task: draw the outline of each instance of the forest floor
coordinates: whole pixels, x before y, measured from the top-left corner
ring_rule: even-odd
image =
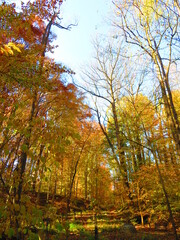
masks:
[[[173,232],[166,231],[164,230],[160,231],[156,231],[147,229],[138,229],[136,233],[125,232],[118,229],[104,229],[99,231],[98,233],[98,237],[96,239],[94,231],[85,230],[81,230],[76,232],[70,232],[67,238],[65,232],[64,234],[62,233],[58,235],[54,236],[50,234],[50,235],[39,238],[42,239],[62,240],[68,239],[69,240],[96,240],[94,239],[103,240],[175,240],[175,236],[174,236]],[[178,235],[180,239],[180,231]]]
[[[63,230],[60,231],[59,234],[53,234],[53,232],[43,232],[43,235],[39,234],[41,239],[64,240],[66,239],[71,240],[109,240],[166,240],[175,240],[175,237],[173,233],[172,229],[168,230],[164,228],[165,229],[155,229],[154,227],[150,228],[148,225],[144,227],[138,224],[135,224],[135,232],[127,229],[124,229],[123,226],[124,223],[119,219],[115,218],[98,218],[97,223],[98,233],[95,239],[95,222],[92,216],[87,218],[83,218],[83,215],[79,215],[74,219],[69,219],[69,226],[67,231]],[[178,233],[180,239],[180,230]]]
[[[175,238],[173,234],[168,232],[148,232],[148,233],[144,231],[129,234],[125,233],[121,233],[117,231],[113,232],[104,232],[99,234],[97,239],[100,240],[175,240]],[[72,240],[91,240],[95,239],[95,238],[92,232],[91,236],[90,233],[86,233],[83,235],[84,234],[78,235],[72,235],[67,239]],[[61,238],[64,239],[66,238]],[[180,238],[180,235],[179,236]]]
[[[89,213],[79,213],[75,215],[73,213],[68,216],[68,218],[62,219],[64,218],[59,219],[56,223],[49,224],[41,228],[36,228],[31,230],[32,235],[26,236],[22,239],[39,240],[174,240],[176,239],[171,228],[168,230],[164,228],[162,229],[157,229],[152,225],[150,228],[148,224],[144,226],[134,223],[129,225],[133,227],[129,229],[124,227],[126,224],[124,220],[117,217],[117,215],[111,217],[107,212],[97,216],[96,222],[93,212],[89,210]],[[95,221],[98,231],[95,237]],[[180,240],[180,228],[178,228],[178,235]],[[4,240],[11,239],[6,237],[2,239]],[[14,240],[17,238],[11,238]]]
[[[45,216],[40,220],[40,224],[35,224],[28,227],[27,231],[28,233],[23,236],[22,240],[30,239],[31,240],[100,240],[176,240],[172,230],[172,225],[170,228],[163,224],[169,220],[164,220],[166,221],[159,226],[161,227],[156,229],[155,220],[151,221],[150,225],[146,222],[147,220],[145,216],[149,216],[147,214],[144,216],[145,224],[143,227],[138,220],[139,215],[133,211],[133,214],[130,218],[130,212],[124,210],[114,210],[110,211],[104,210],[82,210],[81,206],[83,202],[82,201],[80,206],[78,206],[76,201],[76,207],[72,208],[70,213],[67,215],[64,206],[66,201],[59,201],[55,202],[55,207],[61,210],[60,213],[54,214],[51,205],[44,204],[46,201],[42,198],[42,204],[38,205],[37,210],[37,214],[41,211],[40,215]],[[178,232],[179,240],[180,238],[180,214],[178,211],[174,216]],[[35,206],[35,198],[31,198],[32,207]],[[5,240],[10,239],[5,236],[1,239]],[[98,229],[97,233],[95,237],[95,229]],[[126,228],[129,223],[130,228]],[[126,220],[130,219],[131,223]],[[169,218],[166,215],[165,219]],[[15,240],[15,238],[10,238]]]

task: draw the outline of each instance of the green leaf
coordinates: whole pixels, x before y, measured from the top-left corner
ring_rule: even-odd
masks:
[[[59,223],[57,223],[56,226],[55,226],[59,233],[60,232],[63,230],[63,226]]]
[[[28,233],[28,229],[26,227],[24,230],[23,228],[23,233],[26,235]]]
[[[40,240],[41,239],[39,235],[35,233],[31,232],[29,236],[28,240]]]
[[[8,237],[11,238],[14,236],[14,229],[13,228],[9,228],[8,233]]]
[[[9,149],[5,149],[4,151],[5,155],[8,155],[9,153]]]
[[[46,158],[42,156],[40,159],[42,162],[45,162]]]
[[[22,151],[25,152],[28,150],[26,143],[25,145],[24,143],[21,147]]]

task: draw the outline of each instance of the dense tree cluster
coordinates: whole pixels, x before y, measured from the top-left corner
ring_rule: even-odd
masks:
[[[21,5],[21,11],[17,11],[15,4],[9,4],[4,1],[0,6],[0,160],[0,237],[6,236],[10,238],[14,236],[18,239],[24,239],[26,235],[31,239],[37,239],[34,229],[46,229],[46,224],[49,220],[58,228],[60,222],[68,234],[66,225],[68,213],[72,210],[95,209],[95,217],[99,210],[121,210],[123,219],[136,221],[140,215],[140,223],[144,225],[147,217],[153,224],[164,219],[169,219],[177,240],[177,229],[180,212],[180,180],[179,167],[180,145],[180,97],[178,68],[179,64],[179,30],[180,8],[177,1],[160,1],[146,0],[136,1],[126,0],[113,2],[115,11],[113,22],[114,28],[113,36],[94,43],[95,51],[95,59],[91,66],[84,70],[84,78],[80,88],[67,80],[69,75],[74,75],[73,71],[67,67],[55,62],[47,53],[55,51],[53,43],[55,36],[52,30],[52,26],[62,29],[69,29],[61,25],[60,11],[63,1],[55,0],[38,0]],[[92,96],[92,104],[91,109],[85,102],[85,94]],[[66,220],[60,219],[64,213]]]
[[[0,170],[1,188],[1,207],[0,211],[1,219],[1,234],[11,235],[15,235],[20,238],[19,234],[26,228],[30,228],[34,219],[30,214],[36,209],[34,205],[30,206],[30,200],[28,196],[30,192],[36,193],[36,198],[35,202],[38,204],[41,192],[45,192],[51,195],[52,200],[57,193],[66,196],[70,205],[71,192],[75,190],[76,195],[87,197],[87,184],[94,179],[88,177],[87,183],[87,174],[91,175],[93,168],[90,171],[88,165],[93,164],[93,161],[97,161],[98,167],[103,159],[97,159],[99,150],[95,153],[96,143],[91,143],[94,134],[99,135],[99,140],[96,147],[99,148],[101,143],[101,134],[96,124],[88,120],[91,116],[88,106],[83,103],[83,96],[74,85],[66,81],[67,75],[74,73],[64,66],[55,62],[52,58],[46,56],[46,52],[53,51],[54,47],[51,42],[55,37],[50,29],[54,25],[61,28],[59,15],[62,1],[36,1],[25,5],[22,4],[21,12],[16,11],[15,4],[6,4],[5,2],[0,6],[1,26],[0,46],[1,52],[1,58],[0,73],[1,77],[0,86],[0,119],[1,123],[0,132],[1,172]],[[81,165],[81,171],[76,180],[76,174],[79,169],[79,164],[84,161],[86,162]],[[91,194],[92,199],[95,193],[92,185]],[[85,161],[85,151],[88,152],[88,160]],[[81,189],[85,181],[85,192]],[[91,157],[92,161],[88,161]],[[44,201],[48,201],[48,197]],[[80,179],[78,186],[78,179]]]
[[[85,82],[83,89],[91,95],[94,102],[94,110],[103,133],[107,142],[106,149],[109,155],[109,165],[113,172],[115,203],[128,208],[128,214],[134,215],[135,211],[139,212],[141,216],[141,223],[143,224],[143,218],[147,213],[151,216],[163,218],[164,213],[168,219],[168,216],[173,227],[177,239],[176,226],[173,215],[178,214],[179,204],[179,149],[180,145],[179,138],[180,134],[179,121],[179,98],[180,94],[179,87],[179,73],[178,69],[179,63],[179,6],[177,2],[171,1],[113,1],[115,13],[112,21],[114,28],[113,34],[104,41],[104,37],[98,40],[94,43],[95,51],[94,63],[84,71],[85,75]],[[161,191],[161,197],[156,194]],[[158,185],[159,190],[155,189]]]

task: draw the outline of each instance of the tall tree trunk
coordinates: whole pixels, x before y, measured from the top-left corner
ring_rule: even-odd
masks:
[[[73,186],[77,171],[77,168],[82,154],[85,146],[86,142],[88,139],[91,133],[90,132],[86,139],[83,143],[82,148],[81,146],[81,150],[79,154],[78,159],[77,159],[75,164],[74,171],[72,178],[71,180],[70,178],[70,182],[69,193],[67,199],[67,212],[70,212],[70,205],[72,193]]]
[[[26,164],[27,158],[27,153],[29,149],[30,145],[31,131],[32,133],[33,124],[33,120],[35,112],[35,106],[37,99],[37,94],[35,90],[34,96],[32,101],[31,112],[28,125],[27,132],[25,136],[24,135],[24,140],[22,144],[22,152],[21,154],[19,163],[17,168],[18,168],[19,177],[19,181],[17,189],[18,199],[17,201],[19,205],[20,204],[21,198],[22,189],[23,185],[23,181]]]
[[[19,171],[19,175],[20,180],[18,184],[18,203],[20,203],[21,199],[22,188],[23,184],[23,175],[25,171],[26,164],[27,158],[27,151],[29,150],[31,133],[32,131],[32,123],[35,113],[35,107],[37,103],[37,89],[35,89],[34,92],[33,100],[32,101],[31,112],[29,120],[29,123],[28,130],[25,137],[24,138],[24,142],[23,144],[25,149],[27,150],[22,150],[22,152],[20,158],[19,167],[18,165]],[[55,17],[55,15],[54,14],[52,18],[48,23],[46,28],[42,39],[42,43],[43,49],[41,53],[42,59],[40,65],[40,69],[39,76],[41,76],[44,63],[44,59],[48,42],[49,37],[51,28]]]
[[[87,167],[86,165],[86,169],[84,173],[84,179],[85,189],[84,187],[85,192],[84,190],[84,196],[86,200],[87,198],[88,188],[87,190],[88,186],[88,174]]]
[[[178,237],[178,236],[175,223],[174,218],[172,212],[171,206],[169,200],[168,194],[166,190],[165,184],[162,176],[161,171],[159,167],[159,166],[156,154],[154,149],[152,149],[152,153],[154,157],[156,166],[158,173],[160,181],[162,187],[166,202],[168,213],[169,211],[169,218],[172,224],[175,237],[176,240],[180,239]]]
[[[36,187],[37,175],[39,170],[40,160],[42,156],[43,150],[45,146],[43,145],[41,145],[40,148],[40,150],[36,165],[35,170],[35,172],[33,180],[33,186],[32,187],[34,193],[36,189]]]
[[[52,197],[52,204],[54,204],[56,194],[57,190],[57,168],[55,165],[55,178],[54,189]]]
[[[172,93],[170,88],[168,74],[169,76],[169,71],[166,72],[165,69],[163,62],[161,57],[155,40],[154,39],[154,43],[156,50],[154,50],[155,56],[153,59],[155,64],[156,65],[160,76],[159,77],[159,81],[161,89],[162,95],[162,96],[164,103],[167,120],[171,129],[171,131],[176,147],[177,152],[180,157],[180,124],[178,118],[178,117],[174,104],[172,96]]]

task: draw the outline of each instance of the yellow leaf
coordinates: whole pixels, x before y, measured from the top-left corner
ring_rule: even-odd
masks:
[[[22,44],[18,44],[16,45],[15,43],[11,42],[7,43],[9,44],[5,44],[0,48],[0,52],[3,54],[4,52],[8,57],[9,54],[12,55],[14,54],[13,50],[14,50],[21,53],[20,47],[24,47],[23,46]]]
[[[8,46],[9,46],[15,50],[19,52],[21,52],[20,48],[15,45],[14,43],[10,42],[9,41]]]

